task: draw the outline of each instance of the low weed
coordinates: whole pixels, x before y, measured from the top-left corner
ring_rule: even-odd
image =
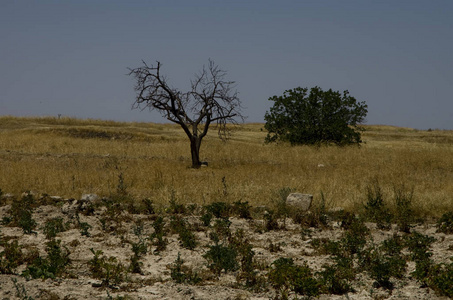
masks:
[[[251,212],[251,207],[248,202],[248,201],[243,202],[242,203],[240,199],[239,201],[233,203],[232,208],[231,208],[233,213],[237,215],[239,218],[248,219],[252,219]]]
[[[209,250],[202,256],[208,261],[208,267],[215,275],[220,276],[222,269],[226,273],[229,271],[235,271],[239,268],[239,264],[237,260],[237,252],[234,248],[220,244],[216,243],[213,245],[209,246]]]
[[[168,243],[168,241],[165,237],[167,233],[165,229],[166,224],[163,217],[159,215],[153,223],[154,232],[150,235],[149,239],[150,239],[152,245],[156,247],[153,253],[155,254],[159,254],[161,252],[165,250]]]
[[[371,278],[375,280],[373,286],[376,288],[382,288],[391,290],[395,287],[391,280],[392,277],[402,279],[406,271],[406,259],[401,252],[404,247],[404,241],[396,235],[391,238],[386,240],[379,246],[372,246],[368,248],[360,254],[359,263],[361,269],[369,272]]]
[[[173,216],[170,222],[170,226],[171,230],[179,235],[179,239],[182,246],[183,247],[190,250],[194,250],[197,245],[197,242],[195,234],[189,229],[189,225],[187,223],[182,217],[178,216]]]
[[[312,272],[308,265],[304,264],[301,266],[295,265],[291,258],[279,258],[272,263],[273,268],[269,271],[267,276],[269,283],[279,292],[279,299],[288,299],[290,290],[302,295],[310,297],[314,297],[319,295],[321,291],[321,283],[314,277]]]
[[[153,201],[152,200],[148,198],[143,198],[145,199],[142,199],[143,208],[143,212],[146,214],[151,214],[149,215],[155,214],[155,210]]]
[[[177,202],[176,194],[174,190],[172,190],[170,195],[170,199],[169,203],[170,205],[168,211],[171,214],[185,214],[186,210],[184,205]]]
[[[135,273],[142,274],[142,272],[141,268],[143,264],[140,260],[143,256],[147,254],[147,244],[146,244],[144,239],[143,238],[143,222],[144,221],[141,220],[137,221],[134,227],[134,234],[137,236],[138,240],[137,242],[131,242],[132,249],[133,255],[131,256],[129,270],[130,272]]]
[[[413,223],[415,220],[414,212],[412,208],[413,194],[413,189],[408,192],[404,186],[399,187],[395,187],[394,190],[395,204],[396,210],[394,218],[399,230],[406,233],[410,233],[411,223]]]
[[[32,230],[36,228],[37,223],[32,217],[33,208],[36,204],[33,195],[30,193],[25,193],[23,197],[18,201],[13,201],[11,206],[10,215],[11,213],[10,225],[17,226],[23,229],[23,232],[26,234],[37,233]],[[3,222],[7,221],[4,217]]]
[[[279,242],[281,243],[275,243],[275,244],[271,241],[269,239],[268,243],[269,241],[268,249],[271,253],[275,253],[280,252],[283,250],[281,247],[283,243]]]
[[[173,264],[170,268],[171,272],[171,277],[175,282],[180,284],[185,283],[192,284],[196,284],[202,281],[202,280],[196,272],[194,272],[189,268],[183,265],[184,261],[181,257],[179,251],[178,254],[177,258]]]
[[[217,218],[229,219],[230,215],[232,209],[231,205],[225,202],[214,202],[204,207],[207,213],[210,213]]]
[[[84,236],[88,237],[90,236],[89,229],[93,228],[92,227],[91,225],[86,222],[82,222],[80,221],[80,217],[78,213],[76,211],[75,217],[76,221],[76,225],[80,230],[81,235]]]
[[[42,229],[45,235],[46,235],[46,239],[50,239],[55,238],[58,233],[66,231],[68,228],[68,224],[65,224],[62,217],[57,217],[49,219],[45,222],[43,229],[42,227]]]
[[[200,215],[200,219],[202,222],[203,226],[208,227],[209,227],[213,218],[213,214],[210,212],[205,212],[201,217]]]
[[[371,184],[367,186],[367,195],[366,193],[367,201],[364,205],[365,213],[365,218],[369,221],[377,223],[377,228],[383,230],[389,230],[391,226],[392,215],[391,215],[389,210],[384,201],[384,196],[381,188],[377,180]]]
[[[44,279],[51,278],[53,279],[62,275],[65,273],[65,267],[72,263],[69,258],[70,253],[67,247],[61,247],[61,241],[53,239],[46,243],[47,258],[43,258],[39,256],[32,261],[31,265],[27,265],[27,269],[21,274],[27,278],[31,278],[35,279],[39,278]]]
[[[0,244],[5,248],[0,254],[0,274],[15,274],[16,268],[23,264],[25,258],[23,254],[20,246],[17,240],[14,240],[9,243],[5,241]]]
[[[435,266],[432,273],[432,277],[430,280],[430,287],[437,291],[440,295],[449,297],[453,299],[453,259],[451,257],[452,263],[448,264],[440,264]]]
[[[252,250],[253,246],[250,242],[245,233],[244,229],[238,229],[234,234],[230,236],[229,241],[229,246],[235,249],[239,257],[240,267],[240,272],[237,276],[238,282],[244,279],[246,287],[258,287],[263,284],[263,280],[258,275],[255,269],[255,264],[254,260],[255,252]]]
[[[348,293],[353,291],[351,284],[355,278],[356,272],[353,264],[353,260],[348,257],[336,256],[333,258],[335,263],[331,265],[324,265],[323,267],[324,269],[318,274],[320,277],[320,281],[322,288],[322,292],[324,293],[340,295]]]
[[[370,230],[367,228],[362,219],[358,218],[353,218],[348,226],[348,230],[344,231],[342,238],[340,239],[341,247],[344,252],[346,256],[351,256],[358,253],[363,249],[366,244],[366,238],[370,235]]]
[[[131,257],[131,262],[129,268],[130,272],[135,273],[142,274],[141,266],[143,265],[140,261],[140,260],[147,252],[147,246],[143,239],[140,238],[138,242],[132,243],[131,243],[133,255]]]
[[[100,219],[101,227],[104,231],[109,232],[116,232],[122,228],[122,222],[124,221],[124,217],[122,216],[124,209],[118,199],[112,198],[103,198],[104,206],[105,204],[106,210],[102,214]]]
[[[16,297],[17,297],[22,300],[33,300],[34,298],[30,296],[28,296],[28,294],[24,285],[25,284],[22,284],[18,283],[16,278],[13,278],[11,279],[16,290]]]
[[[444,213],[439,219],[436,224],[436,228],[437,228],[436,232],[441,233],[449,234],[453,234],[453,211],[449,211],[451,212]]]
[[[430,245],[435,241],[434,237],[426,236],[415,231],[406,237],[406,245],[411,253],[411,258],[416,264],[416,270],[412,274],[415,278],[421,282],[426,285],[429,283],[429,278],[433,268],[433,262],[431,259],[432,253],[430,250]]]
[[[283,187],[278,190],[272,195],[272,199],[271,202],[274,203],[275,208],[275,212],[276,218],[280,218],[283,219],[283,228],[285,227],[286,223],[286,219],[290,213],[289,209],[287,205],[287,196],[294,191],[292,188],[288,187]]]
[[[224,242],[228,240],[231,236],[231,232],[230,227],[232,223],[232,222],[227,219],[216,219],[213,228],[213,233],[216,235],[217,239],[221,240]]]
[[[281,228],[278,223],[277,218],[277,214],[272,210],[267,210],[264,215],[265,225],[265,230],[267,231],[278,230]]]
[[[119,284],[125,280],[126,274],[127,269],[114,257],[104,257],[102,250],[94,251],[92,247],[90,250],[94,256],[88,263],[91,272],[93,277],[102,280],[101,286],[106,287],[113,287]]]
[[[321,192],[321,200],[319,205],[315,207],[310,211],[304,212],[298,212],[296,211],[290,214],[291,218],[293,219],[294,223],[301,225],[303,229],[313,228],[328,229],[332,226],[329,225],[329,216],[326,210],[326,200],[325,196],[323,192]]]
[[[366,239],[369,234],[369,229],[365,225],[362,220],[354,217],[354,218],[348,226],[348,230],[343,233],[341,238],[337,241],[332,241],[329,239],[312,239],[311,244],[316,251],[320,254],[327,254],[336,256],[349,257],[353,257],[354,254],[359,254],[366,245]]]

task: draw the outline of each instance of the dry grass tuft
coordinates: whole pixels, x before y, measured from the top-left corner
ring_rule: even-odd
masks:
[[[272,205],[274,193],[285,186],[301,192],[314,194],[315,202],[319,203],[322,191],[329,207],[343,207],[350,210],[361,208],[366,198],[366,187],[377,180],[381,186],[387,201],[392,204],[394,187],[403,185],[409,189],[414,188],[414,199],[417,210],[426,215],[439,216],[446,211],[453,209],[453,131],[425,131],[387,126],[367,126],[363,136],[364,144],[360,147],[326,147],[316,148],[307,146],[267,145],[263,143],[266,133],[263,124],[248,124],[232,127],[232,139],[226,143],[217,140],[215,127],[203,142],[201,152],[202,158],[209,162],[209,167],[196,170],[189,168],[191,163],[188,140],[178,126],[167,124],[133,123],[65,118],[32,118],[0,117],[0,187],[4,192],[18,194],[26,190],[75,198],[84,193],[96,193],[105,197],[116,192],[121,174],[126,191],[137,199],[150,198],[156,203],[167,204],[173,192],[180,203],[210,203],[216,201],[248,201],[253,205]]]

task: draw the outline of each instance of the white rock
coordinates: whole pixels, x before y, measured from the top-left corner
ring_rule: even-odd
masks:
[[[308,211],[310,208],[313,199],[313,195],[309,194],[296,193],[292,193],[290,194],[289,194],[286,200],[286,204],[304,212]]]
[[[83,201],[96,202],[99,198],[100,197],[96,194],[84,194],[81,196],[81,200]]]

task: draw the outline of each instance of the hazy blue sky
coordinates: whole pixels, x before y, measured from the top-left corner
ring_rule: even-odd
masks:
[[[264,114],[272,104],[268,98],[290,88],[319,86],[324,89],[348,90],[353,97],[368,104],[367,124],[385,124],[425,129],[432,128],[453,129],[453,0],[370,1],[366,0],[260,1],[218,1],[214,0],[198,1],[135,1],[95,0],[59,1],[23,1],[1,0],[0,8],[0,115],[35,116],[67,116],[125,121],[165,122],[161,115],[130,109],[135,97],[133,77],[126,76],[128,67],[140,67],[142,59],[150,63],[159,60],[170,84],[184,91],[189,87],[190,80],[210,58],[229,74],[227,78],[235,81],[249,122],[263,122]]]

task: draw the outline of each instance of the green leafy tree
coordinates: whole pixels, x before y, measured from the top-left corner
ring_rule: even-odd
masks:
[[[357,144],[361,143],[361,132],[363,128],[359,126],[365,119],[367,112],[367,105],[363,102],[358,102],[354,97],[350,96],[347,90],[342,93],[330,90],[324,91],[318,87],[313,87],[310,91],[306,88],[299,87],[294,89],[285,91],[282,96],[274,96],[268,99],[274,102],[273,107],[265,115],[265,128],[268,132],[265,142],[274,142],[279,140],[289,142],[293,145],[300,144],[309,144],[333,143],[338,145]]]

